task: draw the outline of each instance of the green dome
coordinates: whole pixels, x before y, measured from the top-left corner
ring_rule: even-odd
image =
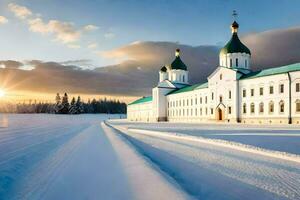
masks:
[[[234,21],[231,26],[232,31],[233,31],[231,40],[221,49],[220,54],[237,53],[245,53],[251,55],[251,53],[249,49],[241,42],[238,36],[237,31],[239,27],[239,24],[235,21]]]
[[[164,66],[159,70],[162,72],[167,72],[167,68]]]
[[[237,34],[238,33],[233,33],[231,40],[221,49],[220,54],[237,53],[242,53],[251,54],[250,50],[241,42]]]
[[[176,57],[174,61],[173,61],[171,65],[171,69],[176,70],[183,70],[187,71],[187,67],[180,58],[179,54],[180,50],[178,48],[176,51]]]

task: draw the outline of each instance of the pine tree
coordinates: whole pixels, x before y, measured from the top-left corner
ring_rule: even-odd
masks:
[[[78,114],[80,114],[84,112],[84,108],[82,103],[81,100],[81,99],[79,95],[76,102],[76,106]]]
[[[60,111],[61,114],[68,114],[69,112],[69,108],[70,106],[68,101],[68,97],[67,93],[65,93],[62,99],[62,104],[61,102],[62,107]]]
[[[54,107],[54,112],[56,113],[60,113],[60,111],[62,108],[61,102],[61,98],[58,92],[55,99],[56,103]]]
[[[75,97],[73,97],[71,101],[70,108],[69,109],[69,113],[72,114],[78,114],[78,110],[76,104]]]

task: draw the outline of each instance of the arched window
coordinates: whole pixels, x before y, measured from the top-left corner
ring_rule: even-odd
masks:
[[[182,81],[185,82],[185,76],[183,74]]]
[[[221,104],[223,101],[223,97],[221,96],[219,96],[219,100]]]
[[[236,67],[238,67],[238,58],[236,58],[235,62],[236,60]]]
[[[246,114],[247,110],[246,103],[244,103],[243,106],[243,113]]]
[[[264,112],[264,103],[262,101],[259,105],[259,112],[262,113]]]
[[[300,112],[300,100],[298,98],[295,103],[296,103],[296,112]]]
[[[284,102],[282,99],[279,103],[279,106],[280,110],[279,108],[280,113],[284,113],[284,108],[285,110],[284,106]]]
[[[275,102],[271,101],[269,103],[269,113],[273,113],[274,111],[274,103]]]
[[[250,107],[250,111],[251,113],[255,113],[255,104],[253,103],[251,103]]]

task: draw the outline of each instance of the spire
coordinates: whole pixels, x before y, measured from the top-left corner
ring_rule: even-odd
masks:
[[[238,31],[239,25],[236,21],[236,19],[238,15],[236,11],[237,10],[233,10],[233,14],[232,14],[234,21],[231,26],[232,33],[237,33]]]
[[[180,49],[178,47],[175,52],[175,56],[178,57],[180,56]]]
[[[238,31],[239,25],[236,21],[237,15],[238,15],[236,11],[234,10],[232,15],[234,19],[233,23],[231,24],[232,36],[230,41],[221,49],[220,54],[237,53],[245,53],[251,55],[251,53],[250,51],[240,40],[237,33]]]

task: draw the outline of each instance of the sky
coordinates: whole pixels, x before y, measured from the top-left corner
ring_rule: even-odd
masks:
[[[107,95],[119,97],[135,97],[148,94],[156,79],[158,67],[172,61],[175,48],[180,47],[188,51],[184,53],[187,63],[201,75],[192,77],[193,82],[202,81],[211,70],[216,67],[218,60],[217,55],[220,47],[230,39],[230,31],[229,27],[233,20],[232,11],[236,10],[238,14],[237,20],[240,25],[239,33],[244,42],[257,52],[264,51],[268,46],[261,45],[273,45],[274,41],[288,49],[299,47],[296,40],[299,36],[300,16],[300,0],[283,0],[279,1],[269,0],[260,1],[220,0],[188,0],[184,1],[170,0],[65,0],[0,0],[0,75],[2,87],[12,92],[11,98],[40,98],[46,94],[52,95],[56,92],[70,92],[75,94],[92,95]],[[293,51],[288,58],[278,58],[276,52],[266,58],[261,58],[259,54],[253,54],[254,63],[268,67],[300,61]],[[134,85],[133,79],[142,83],[138,86]],[[292,34],[292,39],[285,37]],[[284,38],[292,42],[284,42]]]

